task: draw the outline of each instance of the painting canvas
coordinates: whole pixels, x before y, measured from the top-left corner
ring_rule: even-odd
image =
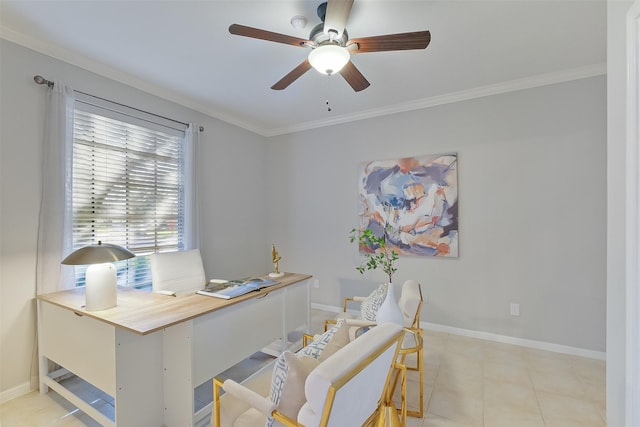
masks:
[[[359,229],[371,229],[374,234],[379,237],[385,236],[388,246],[402,255],[449,257],[458,257],[458,208],[457,153],[367,162],[362,164],[359,176],[359,195],[360,199],[359,218]],[[371,252],[376,249],[360,246],[361,251]]]

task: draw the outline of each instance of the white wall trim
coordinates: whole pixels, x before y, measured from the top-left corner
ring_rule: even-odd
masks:
[[[554,352],[583,357],[601,360],[606,360],[606,353],[558,344],[507,336],[485,332],[465,329],[425,322],[420,322],[423,329],[453,334],[502,343],[516,345],[529,348]]]
[[[338,116],[333,119],[302,123],[296,126],[271,129],[266,136],[274,136],[360,120],[421,109],[495,95],[586,78],[593,77],[606,74],[606,63],[599,63],[583,67],[538,75],[479,87],[461,91],[420,99],[410,102],[392,105],[364,111],[354,114]]]
[[[549,351],[600,360],[606,360],[606,353],[558,344],[507,336],[486,332],[470,330],[432,323],[426,322],[421,322],[420,325],[422,329],[453,334],[463,336],[514,345],[541,350]],[[338,313],[342,311],[341,307],[315,303],[311,303],[311,308]],[[357,314],[357,311],[349,310],[347,311]]]
[[[2,404],[16,398],[24,395],[32,391],[31,387],[29,382],[26,382],[7,390],[0,392],[0,404]]]
[[[197,102],[192,99],[170,91],[165,88],[116,69],[104,63],[85,57],[59,46],[30,37],[7,27],[0,25],[0,38],[4,39],[40,53],[81,68],[102,76],[136,88],[140,90],[202,113],[255,133],[263,135],[264,130],[256,127],[247,122],[214,109],[204,104]],[[55,79],[50,76],[43,76],[46,78]],[[36,69],[33,74],[38,74]]]
[[[0,25],[0,37],[28,48],[103,76],[140,89],[149,93],[255,133],[265,137],[270,137],[388,115],[421,109],[520,90],[597,76],[606,74],[606,63],[601,63],[523,78],[440,95],[368,110],[352,114],[340,115],[328,120],[320,120],[301,123],[295,126],[268,129],[259,127],[206,105],[118,70],[97,61],[90,59],[58,46],[25,35],[9,28]]]
[[[627,190],[626,217],[626,317],[626,373],[626,425],[633,426],[640,424],[640,340],[638,336],[640,329],[640,293],[638,289],[640,258],[640,227],[638,216],[640,212],[640,183],[639,179],[640,161],[640,149],[639,145],[640,134],[638,114],[640,113],[640,44],[638,40],[640,36],[640,0],[636,0],[628,11],[626,24],[627,50],[626,56],[628,74],[626,83],[627,111],[626,122],[627,126],[626,145],[627,170],[626,185]]]

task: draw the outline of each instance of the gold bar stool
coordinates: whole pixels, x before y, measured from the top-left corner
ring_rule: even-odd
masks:
[[[405,366],[407,371],[415,371],[419,372],[419,396],[418,411],[407,409],[406,414],[412,417],[423,418],[423,393],[424,371],[423,348],[423,330],[419,328],[405,328],[403,329],[405,333],[399,353],[399,363]],[[411,354],[416,354],[416,366],[407,366],[407,356]],[[400,375],[396,374],[392,388],[392,393],[394,392]],[[406,395],[402,394],[401,397],[405,405]]]

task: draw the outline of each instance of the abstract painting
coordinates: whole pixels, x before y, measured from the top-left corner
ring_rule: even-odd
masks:
[[[458,257],[458,208],[457,153],[435,155],[367,162],[361,165],[359,177],[359,226],[361,230],[369,228],[378,237],[384,236],[389,247],[402,255]],[[360,246],[360,252],[372,252],[376,249]]]

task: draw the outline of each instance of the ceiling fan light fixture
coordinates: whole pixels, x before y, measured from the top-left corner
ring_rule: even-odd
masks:
[[[308,60],[312,67],[321,73],[328,75],[331,75],[341,70],[350,60],[350,55],[346,48],[333,44],[329,44],[325,45],[322,45],[312,50],[308,56]]]

